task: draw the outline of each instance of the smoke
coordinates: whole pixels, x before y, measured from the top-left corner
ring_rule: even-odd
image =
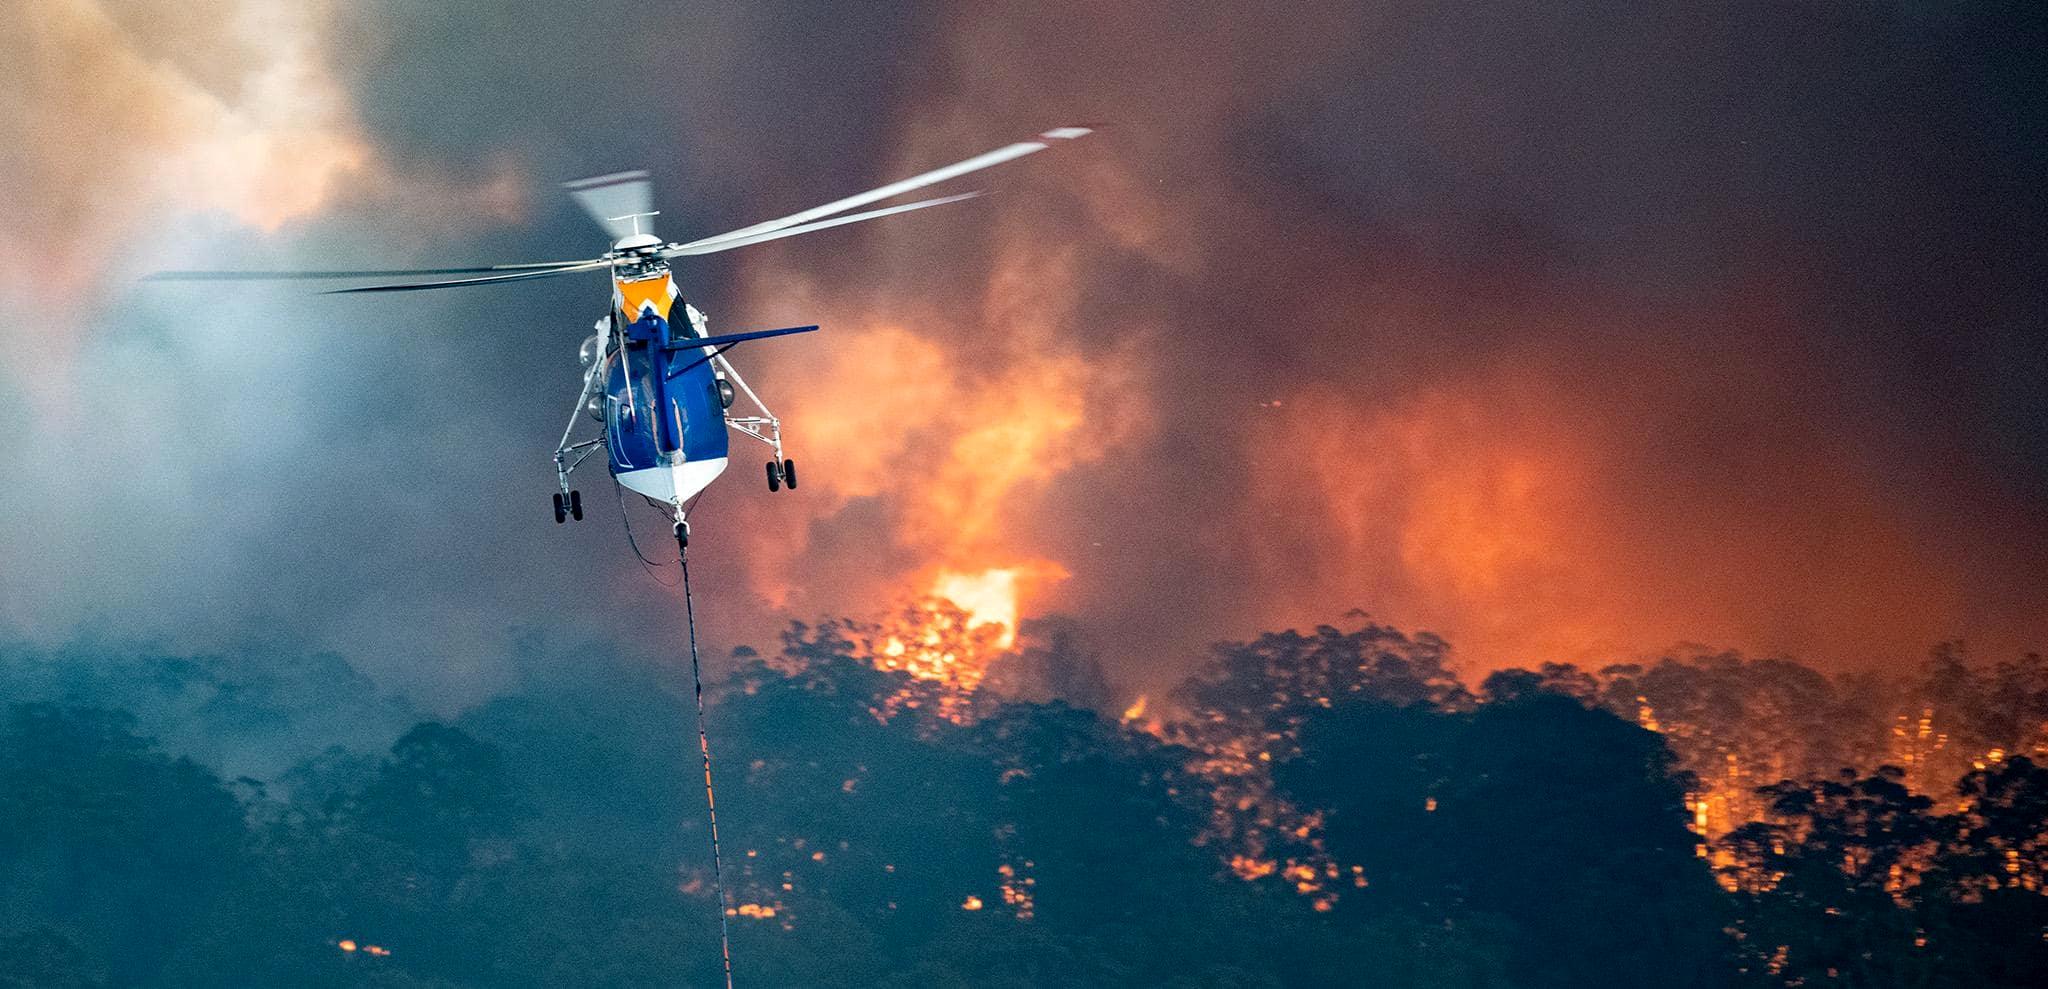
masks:
[[[31,427],[0,441],[29,506],[0,520],[0,619],[46,637],[85,622],[207,640],[281,634],[349,655],[380,679],[454,699],[488,690],[510,625],[619,637],[659,654],[680,634],[671,593],[646,581],[619,539],[601,477],[582,482],[593,523],[547,524],[548,452],[575,393],[573,347],[597,312],[601,286],[568,278],[491,292],[337,302],[291,288],[134,287],[134,271],[156,266],[398,265],[541,260],[601,250],[601,238],[551,186],[624,166],[655,169],[663,234],[710,234],[859,190],[1061,124],[1105,124],[1095,135],[987,174],[982,200],[694,262],[678,278],[721,331],[820,322],[826,332],[734,354],[785,423],[803,485],[771,497],[740,438],[733,470],[700,505],[700,616],[721,645],[766,642],[786,617],[875,613],[906,596],[950,588],[978,615],[1069,615],[1125,688],[1176,682],[1208,641],[1359,610],[1445,635],[1471,671],[1522,661],[1627,659],[1690,639],[1844,669],[1907,661],[1952,635],[1995,655],[2048,640],[2048,598],[2037,573],[2048,530],[2042,291],[2026,260],[2040,239],[2038,66],[2009,52],[2041,26],[2026,9],[1724,5],[1655,12],[1624,5],[1296,4],[1284,18],[1251,8],[1051,3],[1026,8],[598,5],[105,5],[70,0],[7,26],[0,176],[23,206],[1,228],[0,414]]]
[[[107,247],[139,231],[152,211],[171,205],[194,211],[220,211],[245,224],[266,230],[317,211],[337,177],[364,167],[368,151],[348,129],[338,88],[317,63],[315,46],[322,5],[285,7],[231,2],[102,4],[91,0],[57,0],[41,5],[12,4],[0,16],[0,87],[10,96],[0,108],[0,128],[9,138],[0,154],[0,179],[13,194],[0,230],[0,290],[46,301],[72,301],[103,273]]]
[[[159,267],[298,267],[315,253],[370,244],[392,262],[419,247],[419,222],[459,232],[517,221],[524,207],[519,180],[501,155],[462,170],[418,168],[394,158],[365,135],[336,66],[336,5],[237,2],[108,4],[66,0],[0,12],[0,179],[10,206],[0,226],[0,413],[17,426],[0,442],[15,493],[0,532],[0,624],[50,639],[78,633],[147,636],[202,649],[305,643],[358,655],[391,647],[371,634],[393,618],[389,534],[364,523],[411,499],[404,456],[453,457],[458,443],[491,435],[442,407],[393,425],[428,423],[411,448],[395,449],[379,416],[398,393],[440,385],[448,350],[414,339],[361,309],[317,308],[303,285],[222,285],[203,290],[136,286],[138,274]],[[466,622],[462,602],[443,599],[427,609],[454,657],[501,654],[506,621]],[[393,388],[395,367],[434,379]]]
[[[987,215],[876,229],[837,259],[794,244],[748,264],[746,310],[802,309],[837,328],[847,357],[826,368],[801,355],[761,355],[776,378],[833,383],[796,407],[816,479],[833,497],[805,501],[809,530],[754,547],[775,600],[819,610],[853,588],[901,588],[922,565],[969,571],[1029,561],[1062,574],[1031,602],[1101,631],[1127,680],[1165,680],[1211,637],[1331,619],[1352,608],[1445,634],[1475,671],[1517,662],[1626,660],[1692,640],[1800,656],[1837,668],[1911,661],[1931,642],[1960,636],[1995,654],[2040,644],[2048,602],[2035,579],[2045,531],[2038,454],[2021,435],[2010,373],[1981,363],[1999,348],[2038,368],[2041,350],[1979,321],[2032,289],[2009,251],[2040,218],[1978,195],[2025,192],[1978,147],[1941,146],[2012,107],[1983,104],[2014,68],[1990,64],[1997,26],[1942,14],[1792,11],[1744,4],[1697,14],[1597,8],[1312,5],[1276,22],[1233,9],[1191,21],[1173,7],[1059,5],[956,15],[941,30],[945,100],[908,101],[894,120],[897,173],[973,148],[993,126],[1108,121],[1071,159],[1030,161],[981,204]],[[1922,31],[1957,49],[1939,58],[1907,51]],[[1917,262],[1980,253],[1967,276]],[[1795,78],[1822,115],[1776,94]],[[1923,291],[1953,296],[1953,311],[1907,299]],[[964,389],[955,367],[987,368]]]

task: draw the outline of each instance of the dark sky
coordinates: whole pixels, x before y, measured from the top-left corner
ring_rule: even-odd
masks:
[[[615,637],[657,656],[678,643],[675,601],[633,562],[601,475],[582,480],[594,521],[560,529],[548,522],[549,452],[577,386],[574,350],[603,303],[600,279],[384,298],[313,298],[299,286],[137,286],[138,273],[163,266],[398,266],[587,257],[604,245],[555,184],[628,166],[654,170],[665,235],[707,234],[779,215],[1066,123],[1107,124],[1087,141],[989,173],[986,200],[692,262],[678,276],[721,331],[823,322],[825,334],[739,351],[751,379],[786,418],[804,489],[769,497],[747,449],[699,509],[703,613],[718,645],[765,640],[785,617],[880,610],[951,575],[1015,570],[1027,612],[1075,615],[1126,687],[1151,689],[1187,670],[1206,640],[1364,612],[1449,637],[1470,670],[1551,659],[1602,663],[1696,642],[1853,669],[1899,667],[1955,636],[1993,660],[2048,643],[2048,335],[2042,328],[2043,15],[2034,4],[1723,3],[1191,5],[332,3],[282,13],[265,4],[58,1],[0,15],[0,307],[0,408],[14,492],[0,525],[0,628],[39,639],[90,631],[212,648],[266,642],[338,651],[430,704],[460,704],[496,687],[508,636]]]

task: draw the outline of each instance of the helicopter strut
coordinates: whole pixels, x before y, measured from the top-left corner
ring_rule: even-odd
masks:
[[[758,415],[734,416],[728,410],[726,420],[730,427],[771,447],[775,457],[767,465],[768,486],[772,492],[783,486],[793,489],[798,485],[794,461],[786,457],[782,442],[779,418],[772,413],[722,352],[713,358],[726,376],[758,411]],[[721,393],[721,398],[729,410],[733,402],[729,390]]]

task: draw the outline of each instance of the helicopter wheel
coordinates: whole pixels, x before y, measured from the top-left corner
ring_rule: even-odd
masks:
[[[797,486],[797,476],[794,461],[785,459],[782,463],[783,482],[788,489],[794,490]]]
[[[716,381],[716,391],[721,408],[729,409],[733,405],[736,398],[734,386],[727,380],[719,377]]]
[[[673,531],[680,551],[688,546],[688,538],[689,528],[687,522],[678,520],[674,525]]]
[[[566,508],[564,499],[560,493],[556,493],[553,497],[553,508],[555,521],[558,525],[563,523],[566,519]]]
[[[780,462],[770,460],[766,465],[766,473],[768,489],[772,492],[779,490],[782,482],[782,472]]]
[[[568,507],[570,516],[575,520],[581,521],[584,517],[580,499],[580,491],[572,490],[569,495]]]

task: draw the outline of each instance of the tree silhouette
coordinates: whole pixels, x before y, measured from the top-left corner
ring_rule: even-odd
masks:
[[[77,945],[114,980],[129,983],[151,973],[203,927],[203,920],[232,877],[245,867],[246,836],[241,806],[229,791],[197,764],[153,752],[125,715],[92,709],[67,709],[45,704],[18,704],[8,708],[0,733],[0,897],[12,918],[56,932],[8,942],[10,951],[36,950],[34,944]],[[76,974],[95,968],[60,962],[60,967]]]
[[[711,695],[736,963],[750,984],[1538,987],[1777,985],[2031,986],[2045,981],[2048,771],[2027,755],[1982,752],[1954,789],[1921,793],[1902,769],[1797,774],[1747,793],[1763,819],[1718,838],[1693,833],[1686,799],[1706,785],[1683,765],[1736,753],[1747,774],[1778,763],[1744,746],[1784,744],[1783,766],[1889,750],[1900,704],[1935,707],[1979,734],[1910,733],[1908,751],[1951,754],[2027,736],[2041,670],[2032,659],[1952,678],[1947,693],[1821,679],[1793,664],[1708,656],[1589,673],[1559,663],[1492,675],[1474,694],[1451,673],[1442,642],[1377,626],[1272,634],[1220,647],[1144,731],[1039,694],[1055,678],[1107,696],[1076,643],[1048,630],[1037,657],[981,684],[876,668],[892,632],[852,622],[793,627],[774,655],[748,654]],[[560,656],[528,643],[520,685],[451,721],[414,723],[379,753],[331,745],[316,731],[291,770],[230,784],[199,764],[163,753],[122,713],[41,703],[8,707],[0,740],[0,985],[190,984],[461,986],[702,984],[717,979],[717,930],[689,700],[677,672],[591,647]],[[222,666],[169,660],[150,665],[154,695],[219,694]],[[263,702],[231,689],[214,712],[303,710],[289,678],[264,675]],[[941,642],[970,645],[955,619],[937,615]],[[1744,724],[1748,703],[1784,722]]]

